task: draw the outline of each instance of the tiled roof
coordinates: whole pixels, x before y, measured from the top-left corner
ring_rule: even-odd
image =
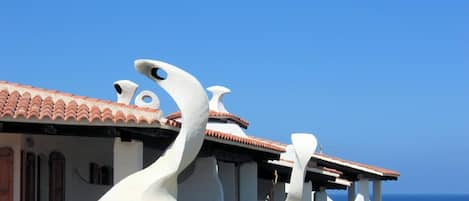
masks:
[[[235,135],[228,133],[212,130],[206,130],[205,133],[207,137],[212,137],[217,139],[221,139],[227,141],[229,141],[245,145],[272,150],[278,152],[283,152],[285,151],[285,147],[279,145],[260,138],[248,137],[244,137]],[[165,122],[168,126],[180,128],[181,127],[181,123],[175,120],[169,119]]]
[[[126,105],[82,96],[78,96],[61,92],[1,81],[0,82],[0,121],[11,121],[45,123],[50,122],[62,124],[86,124],[109,125],[159,125],[159,118],[162,116],[159,110]]]
[[[134,126],[146,127],[147,126],[160,126],[161,111],[159,110],[128,105],[102,100],[69,94],[61,92],[1,81],[0,82],[0,121],[30,122],[37,123],[52,123],[76,125],[76,124],[89,125]],[[206,136],[243,145],[251,146],[280,152],[284,151],[284,147],[247,137],[241,137],[226,133],[210,130],[206,130]],[[181,125],[180,122],[173,120],[167,120],[164,124],[177,130]]]
[[[326,160],[327,161],[333,163],[335,163],[347,166],[351,168],[357,169],[382,176],[396,177],[400,177],[400,173],[395,171],[386,169],[379,167],[351,161],[342,159],[336,157],[328,156],[324,154],[315,153],[312,157],[318,159]],[[267,143],[274,144],[277,146],[280,146],[285,148],[287,145],[282,143],[263,139],[257,139],[263,141]]]
[[[266,143],[265,141],[259,140],[256,138],[247,137],[243,137],[227,133],[211,130],[206,130],[206,135],[209,136],[234,142],[247,145],[263,148],[276,151],[279,152],[284,152],[286,148],[270,143]]]
[[[0,81],[0,121],[67,124],[74,125],[78,124],[85,125],[137,126],[146,127],[161,126],[160,121],[162,114],[160,110],[127,105],[98,99],[81,96],[19,84]],[[281,143],[250,136],[246,137],[237,136],[232,134],[210,130],[206,130],[206,136],[210,138],[233,142],[239,145],[244,145],[271,150],[278,152],[284,152],[286,145]],[[398,172],[364,164],[346,160],[321,154],[314,154],[313,157],[331,162],[340,164],[385,176],[397,177],[401,175]],[[221,113],[210,111],[209,116],[211,118],[229,119],[246,128],[250,123],[234,115],[227,113]],[[180,127],[180,123],[174,120],[181,117],[180,111],[168,116],[165,125],[176,129]]]
[[[331,173],[339,175],[342,175],[343,173],[343,172],[330,168],[315,166],[311,164],[308,164],[308,168],[311,172],[312,171],[319,173],[328,174],[326,173]],[[294,161],[283,159],[278,160],[281,161],[282,161],[287,163],[291,165],[295,162]]]
[[[319,154],[317,153],[313,155],[313,158],[315,158],[328,161],[328,162],[341,164],[349,167],[362,170],[371,173],[377,174],[381,176],[398,177],[400,176],[400,173],[395,171],[365,164],[352,161],[346,160],[340,158],[324,155],[326,154]]]
[[[327,171],[342,175],[344,173],[340,171],[332,168],[322,167],[317,167],[324,170],[325,171]]]
[[[209,113],[209,118],[220,119],[227,119],[233,121],[239,125],[244,128],[248,128],[249,124],[249,122],[237,116],[230,113],[211,111]],[[168,119],[174,120],[182,117],[180,112],[175,112],[165,117]]]

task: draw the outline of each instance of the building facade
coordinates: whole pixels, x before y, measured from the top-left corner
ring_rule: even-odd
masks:
[[[129,105],[137,86],[129,82],[115,82],[118,98],[118,102],[112,102],[2,81],[0,85],[0,201],[68,201],[97,200],[117,183],[131,174],[147,167],[160,157],[177,136],[181,126],[181,112],[176,112],[165,117],[159,108],[159,101],[153,93],[146,92],[137,98],[151,97],[153,101]],[[285,154],[289,154],[288,145],[247,135],[245,131],[249,125],[247,121],[227,111],[222,101],[222,97],[231,90],[220,86],[207,88],[213,94],[210,103],[209,119],[202,148],[196,158],[178,177],[178,200],[196,201],[214,200],[237,201],[267,200],[284,201],[288,192],[293,163]],[[327,200],[326,189],[348,189],[350,201],[358,199],[381,201],[381,182],[385,180],[397,180],[399,173],[389,170],[315,153],[311,157],[306,169],[303,200]],[[369,197],[369,183],[373,183],[373,199]]]

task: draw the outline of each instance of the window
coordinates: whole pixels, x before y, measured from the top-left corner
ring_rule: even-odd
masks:
[[[1,147],[3,148],[0,148],[0,201],[13,201],[13,172],[14,174],[13,165],[13,150],[10,148]]]
[[[53,152],[50,154],[49,161],[49,201],[65,201],[65,159],[64,155],[58,152]]]
[[[112,185],[113,183],[113,171],[111,167],[105,166],[101,166],[95,163],[90,163],[89,170],[90,172],[89,177],[89,183],[93,184],[102,185]]]
[[[34,153],[29,152],[25,154],[23,154],[22,175],[23,176],[22,181],[22,199],[20,200],[27,201],[35,201],[36,195],[36,157]]]

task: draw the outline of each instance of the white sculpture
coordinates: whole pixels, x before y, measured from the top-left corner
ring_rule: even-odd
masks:
[[[115,82],[114,83],[114,87],[116,91],[117,97],[117,101],[118,103],[122,103],[128,105],[130,104],[131,100],[135,93],[139,85],[129,80],[120,80]]]
[[[160,102],[158,96],[154,93],[150,91],[146,90],[140,92],[135,99],[135,105],[142,107],[155,108],[153,109],[159,108],[160,104]],[[150,98],[150,101],[148,102],[147,103],[144,99],[146,98]]]
[[[206,89],[211,92],[212,92],[212,98],[210,99],[209,106],[210,110],[216,111],[217,112],[221,112],[228,113],[228,112],[224,106],[222,100],[223,96],[226,94],[231,92],[231,90],[225,87],[221,86],[213,86]]]
[[[222,99],[225,94],[231,93],[231,90],[225,87],[221,86],[211,86],[206,89],[212,93],[211,99],[209,101],[209,109],[212,111],[225,113],[229,113],[226,109],[223,103]],[[244,131],[238,124],[231,122],[225,122],[209,121],[208,126],[207,124],[207,129],[228,133],[238,136],[244,137],[248,137],[247,136]]]
[[[357,194],[355,200],[356,201],[366,201],[364,196],[360,194]]]
[[[196,157],[202,145],[204,138],[204,131],[207,123],[208,115],[208,99],[203,87],[201,85],[198,80],[188,73],[172,65],[160,61],[150,60],[135,60],[135,67],[138,71],[154,81],[159,85],[174,99],[182,114],[182,126],[178,135],[175,140],[158,160],[146,168],[142,170],[130,175],[119,182],[102,197],[99,201],[173,201],[177,200],[177,177]],[[166,73],[166,77],[159,74],[162,71]]]
[[[115,82],[114,83],[114,87],[116,91],[117,98],[117,102],[129,105],[139,85],[129,80],[120,80]],[[146,107],[155,109],[159,108],[160,104],[160,102],[158,96],[154,93],[150,91],[145,90],[141,92],[140,92],[135,99],[135,105],[139,106],[140,107]],[[145,98],[150,98],[150,99],[149,103],[144,100]]]
[[[295,133],[291,135],[292,145],[287,146],[287,155],[285,159],[293,160],[293,165],[288,192],[287,196],[286,201],[301,201],[303,196],[303,192],[304,180],[307,166],[311,157],[315,151],[317,146],[317,141],[314,135],[310,134],[302,133]]]

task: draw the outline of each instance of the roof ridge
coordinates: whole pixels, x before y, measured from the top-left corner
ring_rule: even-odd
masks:
[[[214,130],[208,129],[206,129],[205,132],[206,135],[211,136],[222,138],[226,138],[230,140],[230,141],[234,141],[245,144],[250,144],[256,146],[265,148],[277,151],[283,152],[285,151],[284,147],[278,146],[277,145],[277,144],[270,143],[264,140],[257,138],[252,138],[249,136],[240,136],[229,133]]]
[[[236,122],[239,125],[244,128],[246,128],[249,126],[249,122],[246,120],[232,113],[226,112],[219,112],[212,110],[210,110],[209,113],[209,118],[221,118],[225,119],[226,118],[231,119],[231,120]],[[181,113],[180,111],[176,111],[176,112],[171,113],[165,117],[168,119],[173,120],[174,120],[181,117]]]
[[[255,139],[264,141],[269,143],[274,144],[277,146],[278,146],[286,148],[287,145],[288,147],[288,145],[281,142],[275,141],[269,139],[261,138],[253,136],[247,136],[254,139]]]
[[[149,112],[157,112],[160,110],[156,109],[144,107],[140,107],[135,105],[128,105],[121,103],[114,102],[107,100],[95,98],[93,98],[86,96],[82,96],[56,90],[47,89],[39,87],[35,87],[30,85],[22,84],[0,80],[0,86],[5,85],[13,87],[18,87],[29,90],[35,90],[36,92],[49,93],[51,96],[52,94],[64,96],[70,98],[76,99],[80,99],[84,101],[94,102],[97,103],[109,105],[111,106],[122,107],[129,109],[142,111]],[[12,92],[15,90],[10,90],[7,88],[8,91]],[[22,94],[25,92],[21,93]]]
[[[65,93],[54,90],[50,90],[36,87],[3,81],[0,81],[0,121],[13,121],[39,123],[76,124],[84,124],[89,123],[97,125],[116,125],[143,126],[142,122],[146,122],[150,125],[155,124],[160,124],[160,120],[162,115],[160,110],[148,108],[141,108],[122,104],[118,104],[108,101]]]

